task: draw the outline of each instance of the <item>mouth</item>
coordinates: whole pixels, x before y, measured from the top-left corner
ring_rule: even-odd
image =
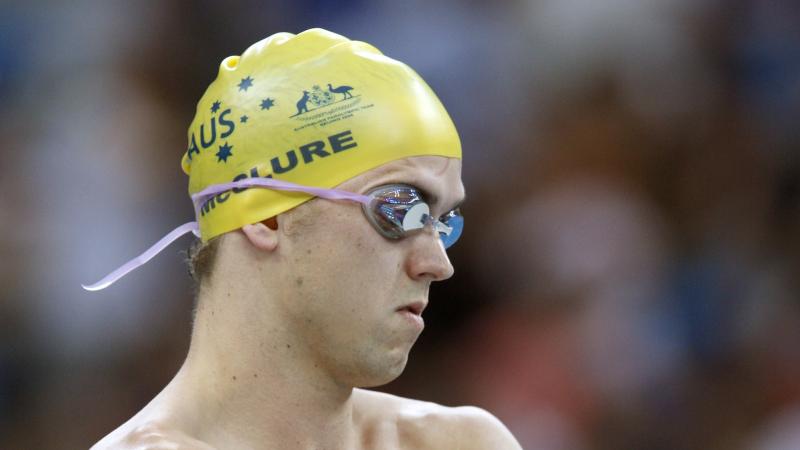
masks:
[[[397,309],[398,312],[409,312],[416,316],[421,316],[423,312],[427,305],[427,303],[422,301],[418,301],[411,303],[407,304]]]

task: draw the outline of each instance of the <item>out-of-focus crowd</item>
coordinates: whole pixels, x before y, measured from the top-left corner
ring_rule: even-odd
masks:
[[[180,163],[195,105],[222,59],[275,32],[321,27],[369,43],[416,69],[437,92],[460,130],[464,151],[466,233],[450,253],[457,275],[432,289],[426,327],[403,376],[382,390],[451,405],[476,404],[495,413],[529,450],[614,450],[618,449],[797,450],[800,444],[800,7],[791,0],[516,0],[494,1],[243,0],[238,2],[82,0],[0,3],[0,449],[85,449],[140,409],[175,373],[187,351],[192,305],[190,281],[178,247],[188,248],[189,238],[100,294],[81,289],[193,216]]]

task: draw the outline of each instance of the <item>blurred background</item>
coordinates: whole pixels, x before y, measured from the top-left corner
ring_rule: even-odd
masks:
[[[0,359],[0,449],[79,449],[88,447],[142,408],[175,374],[188,348],[192,302],[190,280],[183,262],[189,236],[108,290],[91,294],[82,289],[193,216],[180,163],[196,102],[213,79],[222,59],[275,32],[321,27],[370,43],[416,69],[437,92],[459,128],[464,146],[464,178],[468,193],[466,234],[450,253],[457,275],[433,288],[426,329],[412,353],[406,373],[382,390],[451,405],[474,404],[496,413],[527,449],[558,450],[650,449],[800,450],[800,3],[788,0],[406,0],[281,0],[199,1],[45,0],[0,2]]]

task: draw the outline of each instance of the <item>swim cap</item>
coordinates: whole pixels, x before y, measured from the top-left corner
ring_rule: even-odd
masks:
[[[270,177],[302,185],[331,188],[359,174],[396,159],[420,155],[436,155],[461,158],[460,141],[452,121],[437,97],[419,75],[405,64],[385,56],[373,46],[320,29],[312,29],[299,34],[277,33],[251,46],[240,56],[229,56],[222,61],[218,75],[198,103],[196,115],[188,131],[188,148],[182,160],[183,169],[189,176],[189,195],[195,194],[208,186],[255,177]],[[206,241],[218,235],[280,214],[312,198],[310,194],[266,189],[236,189],[216,196],[202,204],[197,217],[202,240]]]
[[[297,34],[277,33],[251,46],[240,56],[229,56],[222,61],[217,77],[198,102],[196,115],[188,130],[188,147],[182,159],[182,168],[189,177],[189,193],[195,204],[196,220],[179,226],[143,253],[92,285],[82,285],[87,290],[103,289],[146,262],[183,234],[192,232],[205,242],[218,235],[276,216],[318,195],[334,198],[348,193],[327,192],[333,187],[357,175],[391,161],[413,156],[432,155],[461,158],[460,140],[450,117],[428,85],[406,64],[387,57],[371,45],[318,28]]]

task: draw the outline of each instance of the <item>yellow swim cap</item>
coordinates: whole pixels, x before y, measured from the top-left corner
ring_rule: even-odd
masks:
[[[196,194],[207,186],[255,177],[270,177],[302,185],[331,188],[359,174],[391,161],[416,155],[436,155],[461,158],[460,140],[450,117],[428,85],[407,65],[385,56],[373,46],[321,29],[311,29],[299,34],[277,33],[251,46],[240,56],[229,56],[222,61],[217,78],[209,87],[199,102],[196,115],[188,131],[188,148],[182,160],[183,169],[189,176],[189,194]],[[280,214],[312,198],[311,194],[267,189],[248,189],[240,188],[216,195],[199,207],[197,219],[202,240],[206,241],[218,235]]]

